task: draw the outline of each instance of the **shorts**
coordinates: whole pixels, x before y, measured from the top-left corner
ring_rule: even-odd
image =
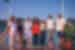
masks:
[[[17,29],[19,33],[23,33],[23,27],[22,26],[18,26],[18,28]]]
[[[62,32],[57,32],[59,37],[64,37],[64,33]]]
[[[40,43],[41,45],[45,45],[46,41],[46,31],[44,29],[42,32],[41,30],[40,37]]]
[[[24,38],[27,39],[32,38],[32,34],[30,30],[29,32],[25,32],[24,34]]]

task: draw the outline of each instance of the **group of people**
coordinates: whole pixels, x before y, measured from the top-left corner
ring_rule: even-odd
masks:
[[[10,17],[10,18],[7,23],[7,26],[5,32],[6,33],[10,34],[9,35],[9,46],[10,50],[14,50],[14,46],[15,34],[18,35],[19,40],[19,44],[18,45],[19,49],[23,47],[22,43],[23,41],[23,36],[27,44],[27,47],[32,47],[33,46],[34,47],[39,45],[44,47],[45,46],[49,46],[50,48],[54,48],[53,47],[58,50],[59,46],[60,45],[61,45],[64,40],[63,36],[64,38],[64,27],[66,23],[65,18],[62,16],[60,15],[58,16],[57,17],[54,21],[53,16],[48,16],[48,19],[44,20],[43,19],[41,20],[37,17],[32,18],[34,19],[30,19],[30,17],[27,17],[24,21],[20,20],[22,19],[20,18],[16,21],[14,16]]]

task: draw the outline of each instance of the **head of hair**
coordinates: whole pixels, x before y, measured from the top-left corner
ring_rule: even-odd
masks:
[[[62,14],[58,14],[58,18],[62,18],[63,17]]]
[[[39,23],[40,21],[40,19],[36,16],[34,16],[33,21],[33,23]]]
[[[8,19],[13,22],[15,21],[15,16],[12,16]]]
[[[30,21],[31,20],[30,16],[27,16],[26,20]]]
[[[50,15],[50,16],[47,17],[50,19],[54,18]]]
[[[22,23],[22,19],[20,18],[18,18],[17,21],[18,24],[21,24]]]

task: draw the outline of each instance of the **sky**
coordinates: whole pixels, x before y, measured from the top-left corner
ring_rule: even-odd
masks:
[[[71,17],[72,16],[74,18],[73,16],[75,16],[74,12],[75,14],[75,5],[74,7],[75,3],[75,0],[11,0],[10,3],[6,4],[8,3],[3,2],[3,0],[0,0],[0,19],[7,19],[11,16],[9,15],[15,15],[17,17],[23,17],[24,18],[28,16],[34,17],[32,16],[39,16],[41,18],[47,18],[48,14],[52,14],[55,18],[57,14],[61,12],[63,12],[65,17],[68,18],[66,17]]]
[[[75,11],[75,0],[64,0],[64,13],[67,18],[68,16],[74,18],[75,18],[75,13],[74,15]]]

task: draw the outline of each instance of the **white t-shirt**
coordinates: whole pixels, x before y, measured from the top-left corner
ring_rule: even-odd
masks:
[[[31,38],[32,34],[31,30],[32,24],[32,22],[30,21],[25,21],[24,24],[24,31],[25,29],[24,33],[24,37],[25,39],[30,38]]]
[[[24,26],[25,32],[27,32],[31,31],[32,23],[31,21],[25,21]]]
[[[44,30],[45,28],[45,24],[44,23],[40,23],[40,30]]]
[[[63,31],[64,29],[65,24],[66,22],[64,18],[60,18],[62,19],[56,19],[56,30],[59,31]]]
[[[48,22],[46,23],[47,25],[47,29],[50,30],[54,29],[54,23],[53,19],[49,19],[45,22]]]

